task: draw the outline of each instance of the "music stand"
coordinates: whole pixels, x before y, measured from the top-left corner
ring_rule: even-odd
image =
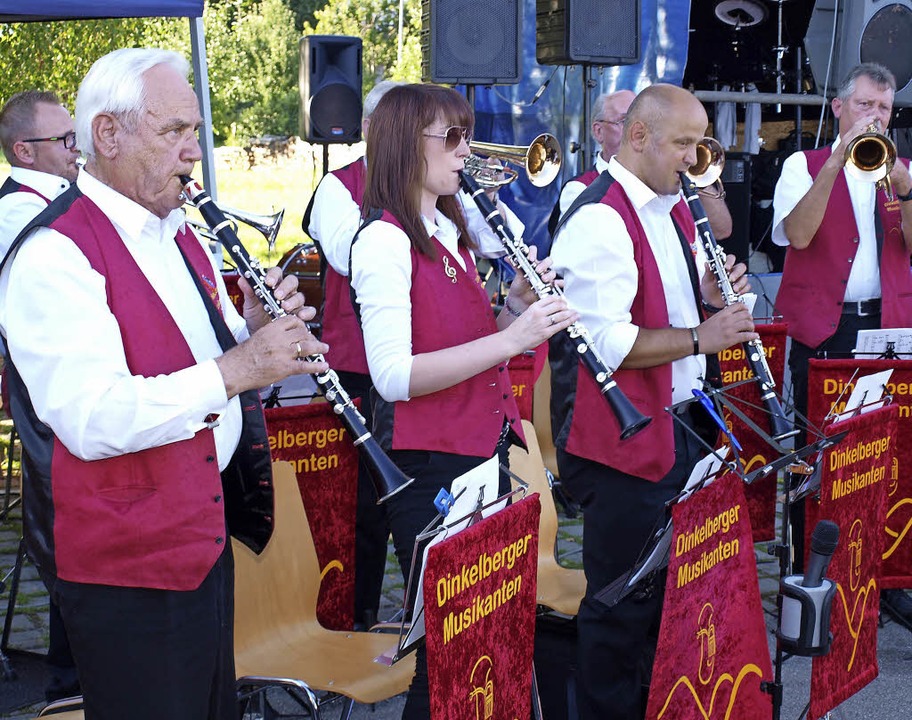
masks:
[[[474,502],[470,501],[468,510],[450,518],[448,513],[438,512],[424,530],[416,536],[403,602],[397,646],[389,653],[385,653],[376,659],[380,662],[391,665],[417,650],[424,638],[424,613],[422,581],[428,549],[433,545],[480,521],[506,506],[510,499],[517,494],[525,494],[528,486],[523,482],[520,487],[498,496],[495,491],[493,500],[485,502],[483,494],[478,492],[477,486],[469,484],[452,497],[454,502],[464,501],[474,497]],[[412,587],[417,588],[413,606]],[[497,462],[496,456],[487,462]]]

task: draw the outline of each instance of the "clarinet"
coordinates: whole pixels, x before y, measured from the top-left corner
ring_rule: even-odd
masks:
[[[365,424],[365,420],[341,384],[336,373],[331,369],[314,375],[318,390],[325,398],[351,435],[371,478],[379,499],[378,504],[382,503],[412,483],[415,479],[406,477],[383,451]],[[274,295],[274,291],[265,282],[265,272],[257,259],[251,258],[237,236],[233,224],[216,205],[206,191],[189,176],[180,176],[185,196],[192,205],[198,209],[206,223],[233,259],[239,271],[249,283],[268,314],[274,320],[287,315]],[[301,358],[308,362],[326,362],[323,354],[313,354]]]
[[[685,197],[693,217],[712,272],[721,291],[725,306],[729,306],[742,300],[741,296],[734,291],[725,266],[725,251],[717,242],[712,232],[703,206],[698,196],[696,184],[685,173],[680,173]],[[758,338],[742,344],[750,369],[759,382],[761,400],[769,416],[770,433],[774,440],[780,441],[798,433],[786,417],[778,397],[775,393],[775,382],[770,371],[762,341]]]
[[[621,440],[627,439],[646,427],[653,419],[639,412],[614,381],[612,374],[598,353],[588,331],[581,322],[577,321],[564,330],[573,341],[581,363],[596,381],[602,395],[607,401],[621,429]],[[467,171],[459,172],[461,186],[472,198],[490,226],[498,236],[503,246],[519,271],[524,275],[539,298],[551,295],[564,297],[559,287],[544,281],[528,258],[529,248],[522,240],[515,237],[494,205],[477,182]]]

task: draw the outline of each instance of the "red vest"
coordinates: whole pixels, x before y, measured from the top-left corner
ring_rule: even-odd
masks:
[[[492,457],[506,418],[520,438],[524,440],[507,367],[502,363],[452,387],[402,402],[389,403],[377,396],[374,409],[374,423],[378,440],[385,449],[436,451],[476,457]],[[438,257],[432,259],[412,249],[412,285],[411,289],[412,351],[415,355],[460,345],[498,332],[489,299],[468,250],[461,248],[459,252],[467,270],[462,269],[453,255],[437,243]],[[389,213],[385,211],[381,219],[401,228],[400,223]]]
[[[674,462],[674,439],[673,420],[663,409],[672,403],[672,367],[670,363],[643,369],[619,369],[613,375],[618,386],[638,410],[653,419],[647,427],[627,440],[620,440],[620,426],[593,378],[578,360],[570,343],[561,336],[552,346],[552,400],[556,445],[570,453],[656,483],[670,470]],[[644,230],[628,197],[619,183],[614,182],[602,199],[603,203],[615,209],[623,219],[633,245],[634,257],[638,270],[637,292],[631,307],[632,323],[642,328],[659,329],[669,327],[668,312],[659,269]],[[693,217],[683,199],[673,207],[672,215],[678,227],[690,232],[694,227]]]
[[[781,282],[776,301],[776,308],[788,323],[790,337],[810,347],[817,347],[835,333],[840,320],[846,286],[859,243],[859,234],[844,173],[840,172],[833,186],[822,223],[808,247],[803,249],[788,248]],[[912,325],[912,276],[910,272],[910,253],[906,250],[902,232],[900,202],[888,202],[884,193],[877,191],[876,206],[884,232],[880,263],[882,302],[881,328],[907,327]],[[809,174],[815,179],[831,153],[830,147],[813,151],[805,151]]]
[[[324,301],[322,321],[322,341],[328,344],[330,348],[326,355],[327,361],[334,370],[365,374],[369,373],[361,329],[354,312],[350,294],[350,279],[338,273],[326,262],[324,284]],[[363,159],[359,159],[347,166],[332,173],[338,178],[350,193],[354,202],[360,206],[365,184],[366,168]]]
[[[84,461],[71,454],[56,437],[51,437],[49,490],[34,491],[46,504],[37,508],[36,527],[29,527],[30,549],[40,547],[39,564],[50,573],[72,582],[192,591],[203,581],[227,543],[226,516],[246,522],[244,541],[261,550],[271,533],[271,485],[268,473],[247,477],[243,489],[221,482],[212,430],[201,430],[190,439],[103,460]],[[197,363],[173,319],[104,214],[86,197],[70,192],[77,197],[49,226],[73,239],[95,270],[104,276],[109,307],[119,322],[128,367],[133,374],[147,377],[171,373]],[[204,287],[213,286],[212,267],[198,241],[188,232],[177,240]],[[41,455],[49,452],[34,444],[27,447],[23,435],[23,445],[30,456],[30,480],[45,487],[48,480]],[[234,501],[242,494],[262,526],[250,529],[250,520]],[[253,450],[269,455],[264,436]],[[257,403],[257,408],[243,407],[246,425],[249,412],[263,414]],[[237,453],[242,454],[247,450],[243,437]],[[40,527],[43,522],[52,522],[53,528]],[[265,492],[269,503],[259,502]]]

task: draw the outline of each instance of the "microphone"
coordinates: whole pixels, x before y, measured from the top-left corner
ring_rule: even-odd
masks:
[[[802,584],[806,588],[813,588],[820,587],[832,556],[838,544],[839,528],[837,524],[830,520],[822,520],[817,523],[812,534],[809,560]]]

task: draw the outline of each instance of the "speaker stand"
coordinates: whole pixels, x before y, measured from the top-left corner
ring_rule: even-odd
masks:
[[[324,177],[328,174],[329,170],[329,143],[322,143],[322,176]]]

